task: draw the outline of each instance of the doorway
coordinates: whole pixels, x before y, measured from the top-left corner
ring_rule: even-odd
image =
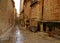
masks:
[[[43,23],[43,31],[46,32],[46,23]]]

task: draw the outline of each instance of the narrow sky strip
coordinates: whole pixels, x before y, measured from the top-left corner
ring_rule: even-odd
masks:
[[[15,8],[17,9],[17,13],[20,14],[20,0],[14,0],[15,4]]]

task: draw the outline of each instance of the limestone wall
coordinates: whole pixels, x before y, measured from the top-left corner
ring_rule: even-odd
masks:
[[[44,12],[43,16],[43,20],[46,21],[60,21],[60,0],[44,0],[44,9],[43,14]]]
[[[31,11],[30,4],[31,4],[29,0],[28,2],[25,2],[24,7],[24,15],[23,13],[24,17],[24,23],[26,26],[27,22],[25,21],[30,20]]]
[[[11,0],[1,0],[0,3],[0,35],[7,31],[11,26],[13,22],[14,12],[14,10]]]
[[[30,17],[30,21],[31,27],[32,25],[37,26],[38,20],[39,22],[42,18],[42,0],[39,0],[38,2],[31,6],[31,12]]]
[[[30,12],[31,14],[30,9],[31,11],[30,5],[30,1],[28,1],[24,6],[24,12],[25,18],[29,18],[30,16]]]

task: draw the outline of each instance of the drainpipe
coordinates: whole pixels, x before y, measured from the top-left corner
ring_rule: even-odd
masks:
[[[42,0],[42,20],[43,22],[43,18],[44,10],[44,0]]]
[[[40,31],[43,32],[43,17],[44,5],[44,0],[42,0],[42,15],[41,20],[40,29],[41,27]]]

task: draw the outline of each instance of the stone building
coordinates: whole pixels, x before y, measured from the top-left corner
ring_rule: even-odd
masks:
[[[22,5],[20,9],[21,13],[20,11],[20,22],[23,22],[23,24],[26,28],[26,20],[29,20],[30,16],[30,1],[28,0],[23,0],[23,3],[20,1],[22,4],[20,5]]]
[[[59,7],[60,3],[59,4],[60,1],[58,0],[52,0],[54,1],[50,0],[46,0],[45,2],[44,0],[44,11],[43,20],[46,21],[60,21],[60,11],[59,13],[60,9],[60,5]],[[47,16],[46,17],[46,15],[47,15]]]
[[[60,1],[58,0],[44,0],[44,4],[42,5],[44,5],[43,10],[43,21],[45,24],[46,25],[47,25],[50,29],[51,27],[55,34],[56,34],[60,35],[60,26],[59,28],[60,24],[60,11],[59,13],[60,9],[60,2],[59,4]],[[48,30],[48,29],[47,28],[47,30]]]
[[[24,0],[24,15],[25,27],[28,28],[30,23],[29,24],[30,18],[31,10],[30,5],[30,3],[31,5],[30,0]]]
[[[24,0],[23,8],[24,12],[23,15],[24,15],[25,27],[27,23],[29,26],[29,27],[33,26],[37,27],[38,26],[38,22],[41,21],[42,17],[42,0]],[[27,22],[28,21],[30,22]]]
[[[30,20],[30,26],[33,26],[37,28],[38,29],[40,29],[40,26],[37,25],[41,23],[39,23],[42,19],[42,0],[31,0],[30,3],[31,1],[31,6],[30,4],[31,9]]]
[[[50,30],[54,30],[53,31],[56,35],[58,33],[59,35],[58,29],[59,30],[60,29],[59,25],[60,27],[60,11],[59,13],[60,9],[60,2],[59,4],[60,1],[58,0],[24,0],[23,8],[24,12],[23,14],[24,16],[24,20],[25,24],[28,24],[30,26],[28,27],[34,26],[38,29],[39,27],[40,31],[50,32],[49,31],[50,27],[52,29]],[[28,23],[25,21],[30,21]],[[34,29],[33,28],[33,30],[34,30]],[[56,30],[57,30],[57,31],[56,32]]]
[[[0,39],[1,37],[3,41],[7,36],[8,38],[8,35],[7,35],[11,29],[11,28],[14,24],[14,4],[13,0],[0,0]],[[6,34],[6,32],[7,32],[7,33]]]

